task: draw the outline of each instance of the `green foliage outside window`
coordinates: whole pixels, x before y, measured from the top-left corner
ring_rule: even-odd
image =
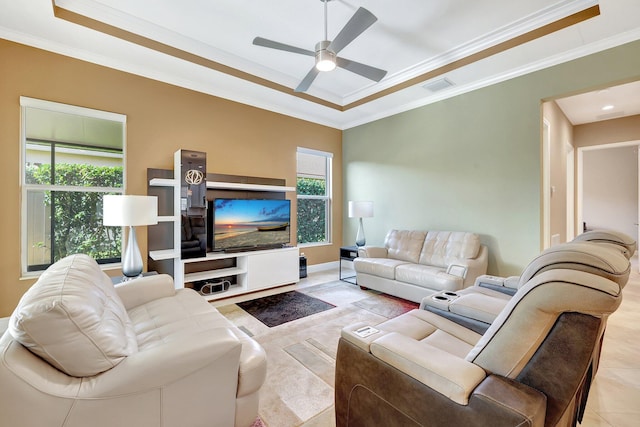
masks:
[[[327,229],[326,225],[327,215],[327,199],[314,199],[298,198],[297,209],[297,240],[299,244],[304,243],[308,243],[323,242],[327,241]],[[326,196],[326,181],[322,179],[308,178],[298,177],[297,182],[297,195]]]
[[[52,263],[74,253],[85,253],[98,260],[120,259],[122,231],[120,227],[105,227],[102,223],[102,198],[105,192],[55,191],[44,191],[44,207],[30,206],[30,209],[44,209],[48,212],[53,212],[51,228],[53,232],[51,248]],[[97,166],[85,164],[56,164],[55,169],[54,185],[90,187],[122,187],[123,167]],[[51,164],[43,164],[36,166],[27,166],[26,171],[26,183],[33,184],[51,185]],[[38,242],[35,244],[44,246],[47,242]]]

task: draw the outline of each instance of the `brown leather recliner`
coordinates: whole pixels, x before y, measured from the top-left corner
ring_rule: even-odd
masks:
[[[621,303],[621,286],[615,282],[587,272],[559,268],[538,274],[522,286],[483,335],[428,311],[415,310],[368,329],[369,325],[361,323],[344,328],[339,342],[336,364],[335,408],[337,427],[378,425],[413,426],[572,426],[580,418],[590,382],[594,355],[603,335],[607,318]]]

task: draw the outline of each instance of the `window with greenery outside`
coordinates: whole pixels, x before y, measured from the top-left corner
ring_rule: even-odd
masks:
[[[298,203],[297,210],[297,239],[298,243],[308,243],[323,242],[327,241],[326,231],[328,227],[326,223],[328,207],[326,183],[325,179],[298,177],[297,182]],[[299,196],[320,196],[317,198],[302,198]]]
[[[122,229],[118,227],[105,227],[102,223],[102,197],[106,194],[98,188],[122,188],[123,166],[99,166],[88,164],[63,164],[56,164],[53,171],[51,164],[27,165],[25,169],[25,183],[46,188],[52,183],[56,186],[56,190],[39,190],[32,186],[28,196],[30,201],[38,203],[29,203],[29,210],[40,210],[47,219],[45,240],[31,242],[32,245],[40,247],[48,254],[49,262],[39,265],[28,265],[29,270],[40,270],[52,263],[74,253],[85,253],[102,263],[119,261],[121,254]],[[87,191],[77,190],[78,187],[86,187]],[[68,186],[69,190],[59,189]]]

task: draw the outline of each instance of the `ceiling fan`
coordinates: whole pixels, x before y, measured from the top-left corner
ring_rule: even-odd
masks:
[[[294,92],[305,92],[310,86],[320,71],[332,71],[336,66],[377,82],[386,75],[387,71],[336,56],[338,53],[374,23],[378,20],[371,12],[361,6],[334,39],[330,41],[327,36],[327,3],[333,0],[321,0],[324,4],[324,39],[316,44],[315,51],[304,49],[259,37],[254,38],[253,45],[271,48],[315,57],[315,65],[296,88]]]

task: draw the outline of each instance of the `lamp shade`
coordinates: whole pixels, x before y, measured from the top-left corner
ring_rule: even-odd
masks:
[[[353,218],[364,218],[373,217],[373,201],[349,201],[348,206],[348,217]]]
[[[103,224],[106,226],[135,226],[152,225],[158,223],[157,206],[157,196],[118,195],[105,195],[103,198]]]

